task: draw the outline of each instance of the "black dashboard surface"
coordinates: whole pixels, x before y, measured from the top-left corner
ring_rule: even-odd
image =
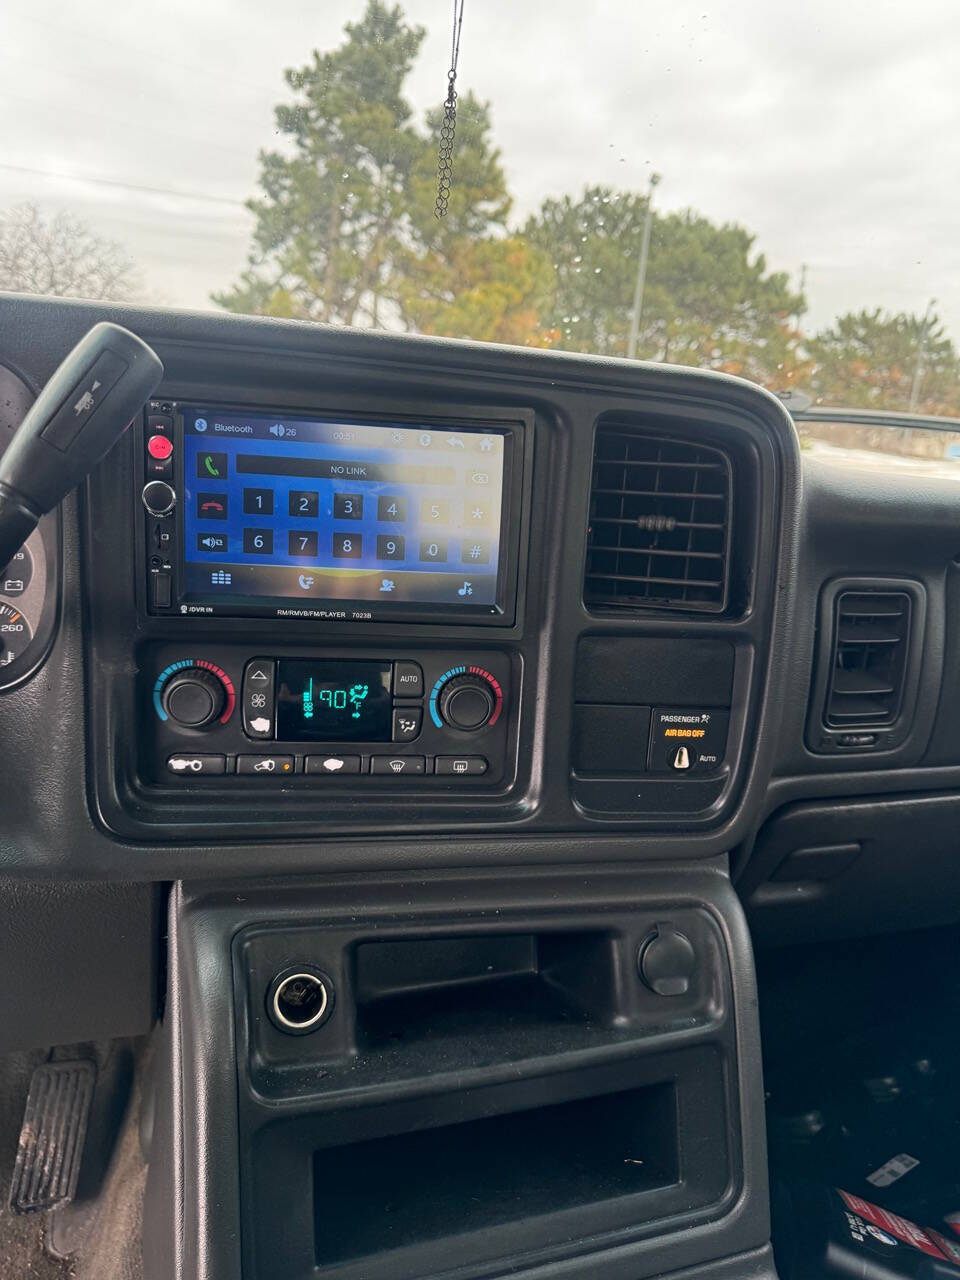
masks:
[[[515,619],[495,633],[464,624],[157,617],[145,607],[140,514],[142,424],[130,431],[64,507],[60,625],[49,656],[34,678],[0,695],[5,785],[0,865],[8,873],[142,879],[369,868],[422,870],[430,866],[683,859],[748,850],[766,815],[796,799],[950,788],[960,782],[960,741],[939,700],[944,657],[953,651],[957,536],[952,482],[855,472],[808,460],[803,468],[794,426],[777,399],[743,381],[697,371],[246,318],[57,302],[9,295],[0,298],[0,360],[36,390],[89,325],[105,317],[127,325],[157,348],[167,371],[158,397],[277,410],[460,418],[499,415],[526,422]],[[490,648],[509,681],[501,770],[472,790],[438,786],[428,752],[427,777],[401,790],[373,777],[364,757],[362,787],[311,788],[299,755],[291,779],[207,780],[182,786],[151,773],[142,745],[156,732],[148,703],[159,655],[226,652],[235,644],[252,654],[304,654],[344,647],[382,658]],[[721,610],[587,608],[582,600],[595,433],[610,423],[621,432],[692,439],[728,452],[734,472],[733,578],[729,601]],[[921,585],[926,603],[918,692],[909,735],[895,750],[832,756],[811,751],[804,734],[819,637],[817,612],[822,584],[834,578],[907,578]],[[700,665],[707,671],[706,702],[730,719],[725,757],[702,777],[668,777],[642,763],[632,772],[584,767],[576,755],[586,725],[620,722],[586,715],[581,706],[619,707],[642,735],[646,712],[692,706]],[[604,644],[626,655],[619,689],[596,692]]]

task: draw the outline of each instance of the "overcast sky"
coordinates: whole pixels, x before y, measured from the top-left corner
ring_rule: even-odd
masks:
[[[694,207],[715,221],[737,220],[752,230],[771,267],[790,272],[795,282],[806,263],[811,326],[828,324],[839,311],[867,305],[922,313],[930,297],[960,342],[960,19],[959,0],[657,0],[466,0],[459,85],[489,100],[519,218],[544,198],[598,182],[643,189],[652,166],[664,176],[656,200],[666,210]],[[273,105],[284,97],[282,70],[340,42],[343,23],[363,12],[361,0],[30,0],[3,0],[0,9],[0,208],[22,200],[77,213],[99,233],[120,241],[137,262],[149,296],[168,305],[208,307],[210,292],[231,285],[245,262],[252,224],[241,203],[256,190],[257,151],[274,139]],[[429,31],[408,90],[418,114],[443,98],[450,37],[451,0],[405,0],[405,13]]]

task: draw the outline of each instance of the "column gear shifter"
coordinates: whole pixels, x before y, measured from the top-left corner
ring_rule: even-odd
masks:
[[[45,514],[53,509],[88,473],[122,435],[158,385],[164,368],[156,353],[130,330],[104,321],[94,326],[60,364],[23,420],[0,461],[0,568],[9,562]]]

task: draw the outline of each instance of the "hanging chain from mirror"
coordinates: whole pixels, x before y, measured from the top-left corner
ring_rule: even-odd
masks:
[[[456,82],[463,14],[465,0],[453,0],[453,24],[450,67],[448,73],[448,88],[444,104],[438,152],[438,164],[437,173],[438,183],[435,216],[441,220],[447,212],[453,175],[453,161],[457,103]]]

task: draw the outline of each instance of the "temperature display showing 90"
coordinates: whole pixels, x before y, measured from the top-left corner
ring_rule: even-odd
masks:
[[[357,742],[385,742],[391,739],[391,664],[371,661],[309,660],[280,660],[278,672],[277,731],[280,741],[302,741],[332,743]]]

